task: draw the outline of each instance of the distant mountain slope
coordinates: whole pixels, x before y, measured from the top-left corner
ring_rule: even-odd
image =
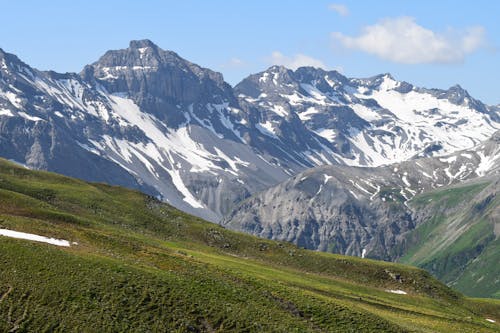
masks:
[[[471,261],[480,254],[492,261],[499,260],[496,228],[500,221],[496,205],[496,195],[499,189],[500,161],[500,131],[493,137],[472,149],[458,152],[444,157],[423,158],[376,168],[361,168],[342,166],[327,166],[310,169],[282,183],[257,194],[239,204],[223,223],[226,227],[271,239],[290,241],[298,245],[311,249],[394,261],[404,255],[405,262],[419,265],[435,273],[446,282],[462,282],[466,274],[476,274]],[[474,287],[470,284],[462,285],[460,290],[475,295],[497,295],[499,288],[495,268],[485,269],[484,288]],[[477,233],[457,251],[452,243],[469,232]],[[423,198],[438,194],[443,197],[443,203],[433,201],[425,202]],[[488,186],[478,198],[472,189],[483,190],[477,184]],[[453,193],[463,191],[469,195],[457,200]],[[476,210],[484,200],[486,207],[481,214]],[[443,248],[447,243],[453,253],[446,253]],[[445,231],[456,230],[452,238]],[[481,222],[483,227],[474,226]]]
[[[467,294],[482,297],[493,297],[500,298],[500,268],[498,264],[500,260],[500,177],[490,178],[480,178],[473,182],[445,188],[423,194],[412,200],[411,205],[418,217],[423,223],[408,235],[405,254],[399,261],[423,267],[444,282],[453,287]]]
[[[348,79],[337,72],[311,68],[300,68],[295,71],[276,66],[247,78],[233,88],[224,81],[221,74],[189,62],[173,52],[163,50],[148,40],[131,41],[127,49],[107,51],[99,60],[85,67],[80,74],[45,72],[33,69],[13,55],[0,50],[0,156],[17,161],[32,168],[50,170],[81,178],[136,188],[160,198],[183,210],[214,221],[219,221],[239,202],[252,194],[279,183],[308,168],[323,165],[374,166],[407,160],[417,156],[441,155],[470,148],[500,128],[499,108],[486,106],[459,87],[443,90],[418,88],[404,82],[398,82],[389,75],[381,75],[368,79]]]
[[[423,158],[376,168],[366,168],[343,166],[324,166],[307,170],[242,202],[227,218],[222,224],[234,229],[247,232],[267,238],[291,241],[299,245],[309,248],[360,256],[364,252],[372,257],[392,260],[398,256],[396,245],[402,240],[401,235],[415,227],[408,201],[416,195],[433,189],[483,176],[498,175],[500,171],[500,132],[497,132],[493,137],[472,149],[462,151],[443,157]]]
[[[430,331],[493,332],[498,330],[500,305],[497,301],[469,299],[441,284],[422,270],[403,265],[315,252],[300,249],[290,244],[265,240],[233,232],[181,212],[139,192],[101,184],[92,184],[51,173],[28,170],[0,159],[0,229],[22,232],[68,240],[70,247],[59,247],[43,243],[0,236],[0,330],[29,332],[52,331],[105,331],[260,332],[264,331],[285,332],[371,332],[376,331],[393,332]]]

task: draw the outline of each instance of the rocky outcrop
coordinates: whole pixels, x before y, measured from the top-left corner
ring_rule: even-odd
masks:
[[[388,260],[395,260],[405,253],[407,246],[407,234],[431,218],[426,210],[415,210],[411,205],[412,199],[420,194],[451,185],[486,177],[497,177],[500,173],[500,146],[497,132],[493,137],[473,149],[438,158],[423,158],[383,167],[369,168],[338,166],[327,166],[310,169],[247,199],[235,208],[223,223],[226,227],[266,238],[289,241],[310,249]],[[458,206],[450,209],[461,210]]]

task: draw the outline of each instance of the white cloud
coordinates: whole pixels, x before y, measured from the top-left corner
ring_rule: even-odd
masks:
[[[346,16],[349,15],[349,10],[345,5],[341,4],[333,3],[328,6],[328,10],[329,9],[333,11],[342,16]]]
[[[461,32],[451,29],[444,33],[435,32],[418,25],[412,17],[400,17],[398,18],[390,18],[382,20],[376,24],[364,27],[362,32],[359,36],[353,37],[337,32],[332,33],[332,38],[346,48],[357,50],[376,55],[381,58],[395,62],[408,64],[431,63],[451,63],[462,62],[467,54],[471,53],[486,45],[484,27],[470,27]]]
[[[308,66],[326,69],[327,67],[321,60],[302,54],[296,54],[290,57],[283,55],[281,52],[273,51],[268,61],[273,65],[282,65],[290,69],[294,70],[300,67]]]
[[[234,57],[230,59],[230,60],[220,66],[223,68],[239,68],[244,67],[248,64],[246,62],[241,59]]]

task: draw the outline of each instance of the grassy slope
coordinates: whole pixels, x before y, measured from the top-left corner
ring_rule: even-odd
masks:
[[[390,332],[450,332],[492,332],[499,329],[498,324],[488,323],[485,318],[500,320],[500,301],[467,299],[432,278],[424,271],[407,266],[302,250],[289,244],[264,240],[226,230],[183,213],[134,191],[100,184],[91,184],[45,172],[33,172],[0,160],[0,227],[70,240],[79,243],[69,248],[61,248],[46,244],[0,237],[0,331],[166,331],[247,331],[304,332],[308,331],[363,332],[385,331]],[[388,294],[384,289],[404,289],[409,295]]]
[[[500,298],[500,265],[500,240],[494,234],[494,223],[495,217],[491,216],[491,212],[500,205],[500,198],[496,197],[484,204],[479,204],[476,199],[479,193],[491,183],[485,182],[480,182],[438,190],[421,195],[412,201],[412,205],[419,211],[427,211],[432,218],[413,231],[410,237],[410,244],[407,254],[402,258],[401,262],[417,265],[430,271],[441,280],[466,294],[482,297],[493,297]]]

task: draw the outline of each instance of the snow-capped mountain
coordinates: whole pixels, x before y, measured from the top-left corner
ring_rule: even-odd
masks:
[[[419,194],[439,188],[463,183],[469,180],[489,182],[500,177],[500,130],[488,140],[471,149],[461,151],[442,157],[433,157],[417,159],[380,167],[323,166],[309,169],[277,185],[257,194],[242,202],[228,217],[223,224],[229,228],[242,231],[266,238],[289,241],[311,249],[390,260],[400,257],[406,234],[425,220],[419,218],[423,213],[412,210],[411,200]]]
[[[162,50],[149,41],[132,41],[128,49],[108,52],[98,61],[86,67],[80,75],[37,71],[29,67],[14,56],[2,52],[1,91],[0,95],[1,155],[37,169],[46,169],[94,181],[101,181],[138,188],[153,195],[159,196],[178,208],[214,221],[218,220],[234,203],[289,176],[281,167],[273,164],[265,153],[259,154],[246,142],[249,129],[230,87],[223,80],[220,74],[190,63],[172,52]],[[264,141],[264,135],[257,133],[254,137]]]
[[[0,50],[0,155],[36,169],[45,169],[93,181],[100,181],[136,188],[164,199],[180,209],[217,222],[231,210],[234,205],[252,194],[279,183],[308,168],[327,164],[373,166],[411,159],[416,156],[448,153],[469,148],[492,134],[499,126],[499,108],[485,106],[457,86],[444,91],[417,88],[384,75],[368,79],[349,79],[336,72],[310,68],[299,68],[295,72],[276,65],[261,73],[252,75],[233,88],[224,81],[221,74],[189,62],[173,52],[163,50],[148,40],[131,41],[128,49],[109,51],[93,64],[86,66],[80,74],[47,72],[33,69],[13,55]]]
[[[311,159],[314,164],[327,164],[332,157],[344,164],[358,166],[376,166],[404,161],[416,157],[443,155],[462,149],[470,148],[487,139],[500,127],[500,117],[497,108],[487,106],[472,97],[458,85],[446,90],[417,88],[408,83],[396,81],[390,74],[379,75],[368,79],[349,79],[337,72],[305,67],[293,71],[279,66],[274,66],[264,72],[250,76],[235,87],[240,99],[252,103],[261,110],[261,122],[269,132],[281,139],[287,139],[279,130],[283,124],[297,116],[308,130],[324,138],[320,148],[310,145],[306,154],[310,154],[314,151],[325,156],[320,160]]]

